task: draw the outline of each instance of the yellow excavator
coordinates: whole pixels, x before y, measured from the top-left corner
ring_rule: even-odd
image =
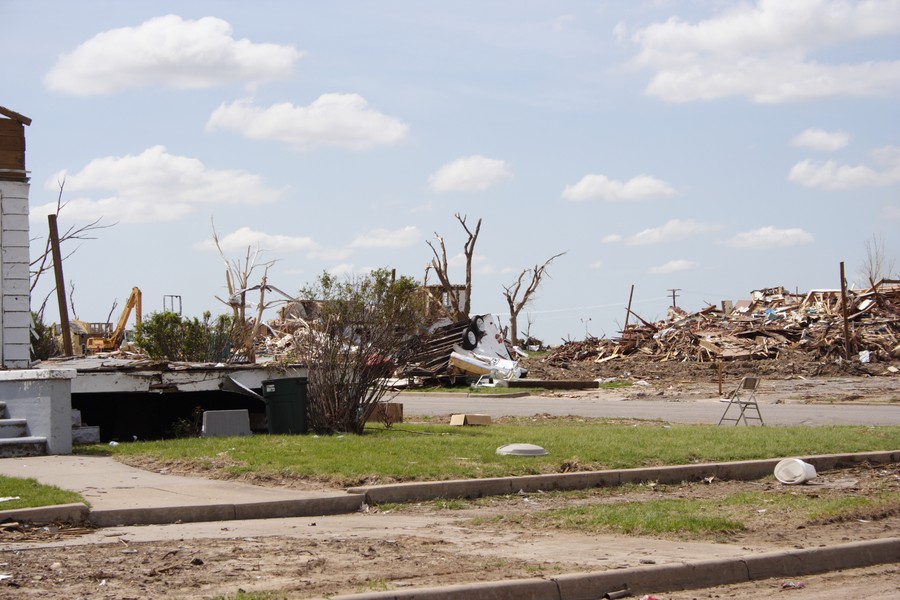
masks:
[[[128,298],[120,318],[115,329],[105,335],[94,336],[87,338],[86,347],[89,352],[109,352],[118,349],[124,338],[125,327],[132,310],[135,311],[136,324],[140,325],[142,316],[141,305],[141,290],[134,286]]]

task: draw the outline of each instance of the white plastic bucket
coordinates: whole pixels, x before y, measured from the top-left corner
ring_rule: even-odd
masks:
[[[791,485],[804,483],[816,477],[817,474],[814,466],[799,459],[789,458],[781,461],[775,466],[774,473],[777,480],[783,484]]]

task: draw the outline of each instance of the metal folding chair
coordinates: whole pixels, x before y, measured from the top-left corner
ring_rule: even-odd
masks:
[[[749,421],[758,421],[760,425],[765,425],[755,397],[761,381],[759,377],[743,377],[735,389],[727,400],[728,404],[718,423],[719,426],[724,422],[733,422],[737,426],[743,419],[744,425],[750,425]]]

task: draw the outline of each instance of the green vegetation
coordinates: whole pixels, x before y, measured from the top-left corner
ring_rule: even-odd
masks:
[[[235,595],[217,596],[213,600],[285,600],[289,597],[286,593],[264,592],[246,592],[240,589]]]
[[[397,365],[406,365],[416,354],[420,345],[424,299],[420,284],[408,277],[397,277],[391,270],[380,269],[341,280],[324,272],[312,286],[301,291],[301,297],[316,303],[315,317],[308,320],[308,331],[295,339],[295,350],[301,363],[311,366],[308,377],[309,425],[313,431],[326,434],[341,433],[363,434],[367,418],[387,391],[389,378]]]
[[[340,486],[399,481],[436,480],[540,474],[576,469],[613,469],[879,450],[894,450],[900,447],[900,427],[837,426],[821,427],[725,427],[674,425],[665,427],[653,422],[623,423],[595,419],[529,417],[503,420],[487,427],[454,427],[444,424],[397,424],[391,428],[367,426],[364,435],[302,436],[260,435],[236,438],[200,438],[128,443],[113,447],[102,445],[80,447],[79,451],[123,456],[138,455],[228,477],[247,474],[262,477],[282,477],[325,481]],[[496,447],[511,443],[532,443],[546,448],[550,455],[541,457],[497,456]]]
[[[618,389],[632,386],[634,384],[632,382],[624,380],[616,380],[612,381],[604,381],[599,383],[599,389]]]
[[[60,352],[59,345],[53,331],[53,327],[44,323],[41,314],[32,311],[31,315],[33,325],[31,339],[31,360],[45,360],[57,356]]]
[[[788,491],[771,491],[733,494],[722,499],[691,500],[670,498],[619,503],[590,504],[526,514],[512,512],[502,516],[475,522],[503,521],[516,523],[531,528],[571,529],[586,533],[618,533],[643,536],[652,535],[683,537],[713,537],[747,529],[745,522],[751,517],[759,518],[762,513],[768,521],[774,519],[782,522],[809,523],[820,521],[846,520],[894,509],[900,501],[900,493],[882,493],[872,497],[821,498],[817,495],[798,494]]]
[[[28,479],[0,476],[0,497],[18,497],[18,500],[8,500],[0,503],[0,510],[10,510],[81,502],[87,504],[81,496],[74,492],[66,491],[56,487],[39,484],[35,479]]]
[[[222,314],[212,321],[211,312],[205,312],[202,321],[196,318],[190,319],[171,312],[157,312],[144,319],[135,329],[135,344],[155,360],[191,361],[200,362],[217,362],[225,360],[229,357],[233,343],[234,331],[234,318]]]
[[[440,498],[433,501],[433,507],[437,510],[461,510],[466,508],[470,505],[466,500],[455,498],[448,499]]]
[[[499,520],[511,520],[532,526],[549,527],[560,529],[576,529],[585,533],[612,532],[639,535],[654,535],[670,533],[698,535],[702,533],[728,533],[745,529],[740,521],[716,514],[715,503],[711,501],[697,501],[681,499],[664,499],[651,501],[569,507],[529,515],[515,514],[504,516]]]
[[[416,393],[457,394],[483,394],[487,395],[502,394],[532,394],[539,395],[547,391],[547,388],[535,387],[516,387],[514,388],[501,386],[489,387],[476,386],[462,386],[454,387],[434,386],[410,390]],[[619,389],[633,386],[632,382],[624,380],[616,380],[612,381],[605,381],[598,384],[598,389]]]
[[[513,394],[520,395],[539,394],[545,391],[543,388],[513,388],[497,386],[493,387],[473,386],[464,386],[452,387],[434,386],[410,390],[416,393],[455,394],[464,394],[468,395],[472,394],[483,395],[504,395]]]

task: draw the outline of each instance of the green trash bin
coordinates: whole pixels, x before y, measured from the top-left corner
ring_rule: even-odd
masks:
[[[266,401],[266,409],[267,429],[269,434],[308,434],[307,412],[308,408],[307,385],[307,378],[303,377],[266,380],[262,382],[262,395]]]

